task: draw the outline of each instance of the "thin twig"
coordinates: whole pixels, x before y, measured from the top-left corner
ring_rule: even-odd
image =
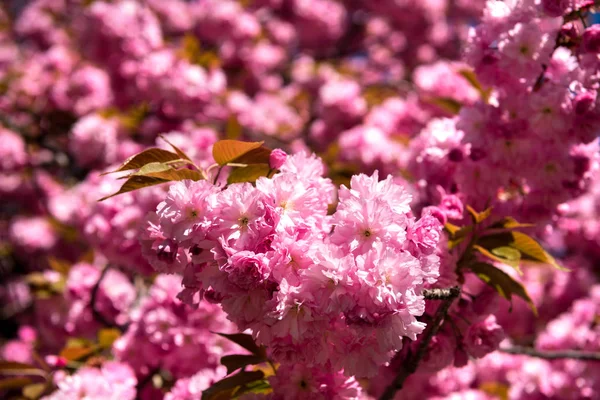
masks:
[[[454,288],[438,288],[434,289],[425,289],[421,292],[425,299],[430,300],[443,300],[455,297]]]
[[[100,322],[105,325],[109,327],[117,327],[117,325],[107,320],[102,314],[96,307],[96,301],[100,286],[102,282],[110,268],[108,264],[102,271],[96,283],[92,289],[91,293],[90,304],[92,311],[93,316]]]
[[[539,350],[534,348],[519,346],[514,346],[510,347],[500,348],[499,351],[510,354],[519,355],[524,355],[549,360],[572,359],[586,361],[600,361],[600,353],[596,352],[589,352],[574,350],[561,350],[557,351],[543,350]]]
[[[445,299],[438,308],[434,317],[433,322],[429,325],[429,329],[425,332],[416,352],[411,356],[409,356],[403,368],[399,372],[392,383],[388,386],[378,400],[392,400],[397,391],[401,389],[406,379],[416,371],[421,360],[425,355],[432,339],[438,331],[452,303],[460,294],[460,288],[458,286],[447,289],[439,289],[446,292],[435,292],[436,295],[446,295],[443,297],[439,297]]]
[[[216,185],[218,181],[218,179],[224,166],[220,166],[214,179],[213,184]]]

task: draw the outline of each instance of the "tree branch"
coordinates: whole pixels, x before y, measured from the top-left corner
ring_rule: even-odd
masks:
[[[117,327],[117,325],[108,321],[96,307],[96,301],[100,286],[102,282],[110,268],[108,264],[102,271],[98,279],[91,292],[90,305],[92,312],[93,316],[100,322],[105,325],[109,327]]]
[[[453,291],[457,288],[455,287],[451,288],[447,288],[425,289],[421,292],[425,299],[430,300],[444,300],[455,297],[457,296]]]
[[[405,381],[408,377],[416,371],[421,360],[426,354],[429,345],[432,339],[437,333],[449,309],[453,302],[460,294],[460,288],[456,286],[448,289],[433,289],[423,291],[425,298],[434,299],[441,299],[445,300],[440,305],[437,310],[433,320],[424,335],[415,353],[407,358],[405,363],[405,367],[401,369],[393,381],[386,389],[378,400],[391,400],[395,396],[396,392],[402,388]]]
[[[574,350],[562,350],[558,351],[540,350],[534,348],[519,346],[511,346],[513,347],[500,348],[499,351],[510,354],[519,355],[525,355],[538,358],[549,360],[572,359],[586,361],[600,361],[600,353],[596,352],[589,352]]]

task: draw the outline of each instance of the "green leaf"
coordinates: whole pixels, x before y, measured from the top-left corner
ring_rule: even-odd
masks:
[[[246,393],[267,394],[272,392],[272,388],[267,380],[259,380],[247,384],[235,391],[235,396],[236,398]]]
[[[227,180],[228,184],[238,183],[243,182],[255,182],[259,178],[263,176],[267,176],[270,170],[269,165],[267,164],[253,164],[246,167],[240,167],[233,169],[229,175]]]
[[[22,392],[23,396],[27,398],[27,399],[36,400],[40,398],[44,393],[47,387],[48,386],[44,383],[33,383],[27,385],[23,387]]]
[[[473,248],[483,255],[495,261],[501,262],[514,268],[518,273],[522,275],[523,273],[519,267],[521,256],[520,252],[514,248],[503,246],[491,249],[491,251],[485,248],[478,245],[473,245]]]
[[[0,391],[7,390],[16,389],[21,388],[33,382],[31,378],[23,377],[10,377],[12,378],[0,379]]]
[[[487,228],[490,229],[513,229],[533,227],[534,224],[525,223],[521,223],[512,217],[509,216],[504,218],[501,220],[494,223]]]
[[[233,372],[238,369],[243,368],[249,365],[259,364],[266,361],[266,358],[260,356],[254,355],[228,355],[221,358],[221,364],[227,368],[227,376]]]
[[[520,252],[517,250],[511,247],[499,247],[491,250],[491,252],[495,255],[512,262],[519,263],[521,256]]]
[[[481,212],[478,212],[468,205],[466,207],[468,212],[470,213],[475,224],[478,224],[482,222],[488,218],[491,214],[492,208],[490,207],[485,210]]]
[[[512,296],[515,295],[526,301],[536,316],[537,316],[537,308],[529,296],[524,286],[520,283],[516,281],[506,273],[490,264],[481,262],[477,262],[468,266],[479,278],[497,291],[504,298],[512,302]]]
[[[127,159],[117,170],[104,173],[101,175],[105,175],[111,173],[141,168],[147,164],[154,163],[164,163],[181,159],[181,158],[178,154],[157,148],[150,148]]]
[[[255,342],[251,335],[242,333],[230,334],[220,333],[216,333],[219,335],[239,345],[253,354],[265,358],[266,356],[265,349],[261,346],[259,347]]]
[[[545,251],[541,245],[534,239],[528,235],[521,232],[511,231],[492,234],[483,236],[478,240],[478,244],[486,249],[490,249],[507,246],[518,250],[521,254],[521,260],[537,263],[549,264],[560,270],[569,271],[569,270],[559,265],[553,257]]]
[[[219,394],[225,392],[229,394],[234,392],[237,387],[244,385],[249,384],[255,381],[262,380],[265,374],[261,371],[240,371],[239,373],[223,379],[215,383],[209,388],[202,393],[202,400],[214,400],[219,398]]]
[[[154,173],[158,173],[166,171],[172,168],[167,164],[160,162],[153,162],[147,164],[143,166],[136,172],[129,176],[136,175],[143,176]]]
[[[134,176],[129,177],[119,190],[119,191],[110,195],[103,197],[97,201],[102,201],[120,194],[128,192],[137,190],[142,188],[156,185],[168,182],[170,180],[149,176]]]
[[[213,158],[219,165],[223,166],[229,163],[235,162],[240,157],[251,151],[260,148],[264,142],[246,142],[234,140],[222,140],[217,142],[213,146]]]

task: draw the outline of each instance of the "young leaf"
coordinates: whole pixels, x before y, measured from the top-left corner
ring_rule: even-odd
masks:
[[[176,181],[188,179],[197,181],[205,178],[196,170],[186,169],[188,168],[175,169],[166,164],[160,163],[150,163],[141,168],[139,171],[129,176],[143,176],[164,179],[168,181]]]
[[[71,263],[67,261],[63,260],[61,260],[52,256],[48,256],[48,263],[51,268],[55,271],[56,271],[63,275],[67,275],[71,267]]]
[[[263,142],[246,142],[234,140],[223,140],[216,142],[213,146],[213,158],[218,164],[222,166],[235,161],[237,159],[245,154],[262,146]]]
[[[269,164],[270,155],[272,150],[262,146],[248,152],[237,158],[232,162],[243,164]]]
[[[233,334],[217,333],[219,335],[239,345],[253,354],[264,358],[266,355],[264,347],[259,347],[255,342],[251,335],[242,333]]]
[[[462,108],[462,104],[454,99],[449,97],[432,97],[430,98],[423,98],[424,102],[428,103],[437,107],[451,115],[455,115],[459,113],[461,108]]]
[[[504,218],[501,220],[494,223],[487,228],[490,229],[513,229],[533,227],[534,224],[525,223],[521,223],[512,217],[509,216]]]
[[[495,261],[503,263],[512,267],[521,275],[524,274],[519,267],[521,256],[519,251],[511,247],[503,246],[491,249],[491,251],[485,248],[478,245],[474,245],[473,248],[483,255]]]
[[[266,358],[260,356],[254,355],[228,355],[221,358],[221,364],[227,368],[227,376],[233,372],[238,369],[243,368],[249,365],[259,364],[266,361]]]
[[[44,371],[33,365],[28,364],[24,363],[10,361],[0,360],[0,374],[4,373],[14,375],[18,374],[23,375],[39,375],[44,373]]]
[[[168,182],[168,179],[159,178],[150,176],[134,176],[129,177],[119,190],[119,191],[110,195],[103,197],[97,201],[102,201],[120,194],[132,191],[146,187],[152,186]]]
[[[466,239],[466,237],[458,237],[460,238],[450,239],[448,241],[448,250],[452,250],[456,247]]]
[[[522,285],[504,272],[490,264],[479,262],[475,262],[468,267],[483,281],[492,287],[503,297],[512,302],[512,295],[516,295],[526,301],[537,317],[537,309],[523,285]]]
[[[123,165],[116,170],[104,173],[101,175],[129,170],[142,168],[144,165],[157,162],[160,163],[164,163],[181,159],[181,158],[178,154],[157,148],[150,148],[139,153],[131,157],[124,162]]]
[[[144,176],[145,176],[149,174],[163,172],[168,170],[172,168],[167,164],[160,162],[152,162],[147,164],[143,166],[136,172],[129,176],[135,175]]]
[[[240,371],[240,372],[232,376],[223,379],[215,383],[209,388],[202,393],[202,400],[213,400],[218,398],[220,392],[226,392],[246,384],[263,379],[264,375],[263,371]]]
[[[225,128],[225,134],[227,139],[232,140],[237,140],[242,136],[243,128],[235,116],[230,116],[227,121]]]
[[[246,167],[240,167],[233,169],[229,175],[227,180],[228,184],[244,182],[254,182],[260,177],[268,175],[270,169],[268,164],[253,164]]]
[[[454,237],[456,234],[461,228],[461,227],[455,225],[450,223],[446,223],[444,226],[445,229]]]
[[[502,232],[483,236],[478,240],[478,244],[486,249],[490,249],[507,246],[518,250],[521,254],[521,260],[539,263],[549,264],[560,270],[569,271],[569,270],[559,265],[553,257],[545,251],[541,245],[536,240],[521,232],[513,231],[509,232]]]
[[[469,69],[464,69],[459,71],[459,74],[465,78],[480,94],[483,100],[487,103],[489,99],[491,92],[491,88],[484,89],[477,77],[474,71]]]
[[[454,225],[450,223],[445,223],[444,228],[450,233],[451,237],[455,239],[462,238],[466,237],[473,229],[473,225],[468,225],[461,227]]]
[[[33,382],[31,378],[23,377],[13,377],[0,380],[0,391],[15,389],[21,388]]]
[[[66,347],[60,352],[60,356],[70,361],[76,361],[86,357],[92,354],[96,351],[96,347],[92,346],[86,347],[88,346],[73,346],[71,347]]]
[[[44,383],[32,383],[23,387],[22,392],[23,396],[31,400],[36,400],[40,398],[44,393],[47,387],[48,386]]]
[[[111,348],[113,343],[121,336],[121,332],[115,328],[106,328],[98,331],[98,344],[103,348],[107,349]]]
[[[492,208],[491,207],[481,212],[478,212],[468,205],[466,207],[468,211],[471,215],[473,219],[474,223],[478,224],[482,222],[486,219],[491,215]]]
[[[173,144],[162,135],[160,135],[160,138],[172,147],[175,152],[180,158],[185,160],[192,161],[185,153],[176,146]]]
[[[247,384],[235,391],[235,396],[237,397],[243,395],[241,394],[249,393],[264,394],[268,394],[272,392],[272,388],[267,380],[258,380]]]

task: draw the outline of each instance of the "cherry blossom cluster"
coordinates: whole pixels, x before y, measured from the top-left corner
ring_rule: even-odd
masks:
[[[242,330],[250,329],[258,342],[267,345],[276,360],[324,367],[328,365],[349,375],[370,376],[402,346],[402,337],[416,338],[425,326],[414,317],[422,314],[425,306],[421,291],[425,284],[434,282],[438,274],[439,258],[435,253],[441,231],[441,223],[429,214],[417,220],[410,213],[410,196],[402,185],[394,183],[391,177],[379,182],[378,173],[353,177],[349,188],[342,186],[339,191],[339,202],[333,215],[327,216],[327,205],[332,202],[335,188],[329,180],[322,177],[323,165],[319,159],[299,153],[286,159],[272,178],[259,178],[254,186],[247,184],[233,184],[223,188],[204,181],[175,183],[150,219],[142,244],[150,262],[159,272],[182,273],[184,289],[178,297],[189,304],[198,304],[197,292],[209,302],[220,303],[230,319]]]
[[[593,398],[598,389],[598,370],[594,367],[597,362],[572,359],[556,360],[548,360],[495,352],[462,368],[451,367],[435,373],[420,372],[410,377],[407,383],[408,387],[399,394],[398,399],[414,399],[421,398],[425,392],[428,398],[443,399],[465,398],[478,400],[495,399],[504,394],[505,398],[520,400],[536,398],[553,399],[582,399]],[[592,320],[598,309],[597,286],[591,290],[591,295],[574,302],[572,308],[551,322],[541,334],[536,344],[536,348],[542,350],[570,350],[597,349],[599,333]],[[583,331],[571,329],[574,326],[583,326]]]
[[[84,367],[78,370],[74,375],[58,374],[55,378],[55,382],[58,388],[55,392],[48,396],[43,397],[44,400],[74,399],[83,397],[91,400],[112,399],[117,399],[132,400],[136,398],[136,388],[137,380],[131,368],[126,364],[112,361],[108,361],[99,368],[89,367]]]
[[[140,378],[148,376],[152,371],[159,370],[166,371],[176,378],[189,377],[201,369],[212,370],[214,377],[222,356],[238,349],[234,344],[215,334],[215,332],[233,333],[235,329],[230,322],[226,320],[225,315],[217,306],[204,302],[194,311],[175,298],[180,288],[180,279],[176,276],[158,275],[146,296],[129,313],[131,320],[125,332],[113,345],[113,351],[116,359],[129,365]]]
[[[600,106],[596,99],[598,87],[598,52],[589,42],[597,30],[595,26],[584,28],[562,16],[584,12],[585,2],[559,2],[519,0],[510,2],[488,1],[480,24],[470,31],[465,60],[473,69],[481,84],[482,99],[476,103],[464,105],[457,116],[451,119],[432,120],[414,143],[414,160],[411,169],[421,180],[427,196],[435,195],[435,185],[442,185],[448,190],[460,192],[466,201],[474,206],[496,205],[497,211],[516,216],[521,215],[531,221],[548,218],[559,204],[579,195],[586,190],[598,165],[598,143],[596,138],[599,127]]]

